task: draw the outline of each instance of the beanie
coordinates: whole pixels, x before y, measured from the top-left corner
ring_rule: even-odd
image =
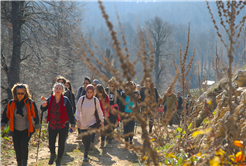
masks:
[[[92,84],[88,84],[90,85],[87,85],[86,90],[86,92],[91,89],[93,92],[94,90],[94,86]]]

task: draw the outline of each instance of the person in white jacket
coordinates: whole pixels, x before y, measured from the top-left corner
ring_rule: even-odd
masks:
[[[100,106],[99,100],[95,97],[93,96],[94,92],[94,88],[93,85],[89,84],[86,88],[86,95],[80,97],[77,103],[76,113],[75,117],[77,121],[78,128],[80,129],[81,133],[87,132],[90,129],[96,128],[96,119],[95,114],[96,108],[98,113],[99,118],[101,121],[101,126],[103,129],[104,125],[104,120],[103,113]],[[88,162],[88,154],[91,142],[91,139],[92,135],[87,135],[82,137],[82,141],[84,145],[85,149],[84,158],[83,162]]]

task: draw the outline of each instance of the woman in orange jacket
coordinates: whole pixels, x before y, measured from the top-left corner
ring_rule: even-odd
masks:
[[[38,131],[40,127],[39,120],[38,111],[35,102],[31,99],[31,95],[29,93],[28,86],[25,84],[15,84],[12,89],[12,94],[14,99],[10,100],[2,115],[1,126],[1,131],[3,131],[6,125],[10,120],[10,134],[12,135],[13,139],[14,147],[16,154],[16,158],[18,165],[19,166],[25,166],[27,165],[28,155],[28,143],[32,134],[36,131]],[[33,126],[32,119],[34,119],[35,123],[35,127]]]

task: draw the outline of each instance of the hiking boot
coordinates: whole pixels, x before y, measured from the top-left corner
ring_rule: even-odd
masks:
[[[101,146],[100,147],[101,149],[104,148],[105,142],[106,141],[101,141]]]
[[[93,150],[94,146],[94,143],[91,142],[90,146],[90,150]]]
[[[84,153],[84,157],[83,162],[88,162],[89,161],[88,154],[86,153]]]
[[[56,162],[56,166],[61,166],[61,159],[59,158],[57,158]]]
[[[132,140],[131,142],[130,140],[130,144],[133,144]]]
[[[51,165],[54,163],[56,156],[56,154],[51,154],[50,157],[48,164]]]
[[[27,160],[22,160],[21,164],[22,162],[22,166],[27,166]]]

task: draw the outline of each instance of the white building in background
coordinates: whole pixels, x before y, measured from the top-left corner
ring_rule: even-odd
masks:
[[[215,82],[216,81],[207,80],[202,83],[203,85],[212,86]]]

